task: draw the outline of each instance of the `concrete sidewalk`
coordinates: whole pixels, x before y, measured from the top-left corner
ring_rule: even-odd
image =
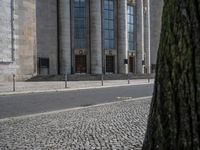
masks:
[[[101,81],[68,81],[67,84],[67,88],[65,88],[65,83],[64,81],[60,81],[42,82],[16,82],[15,85],[15,92],[13,92],[13,83],[11,82],[0,82],[0,95],[19,94],[25,93],[44,92],[60,91],[77,90],[82,89],[99,88],[103,88],[121,86],[137,85],[148,84],[152,84],[154,83],[154,79],[151,79],[149,83],[147,79],[137,79],[133,80],[130,80],[130,82],[128,85],[128,80],[105,80],[103,83],[103,87]]]

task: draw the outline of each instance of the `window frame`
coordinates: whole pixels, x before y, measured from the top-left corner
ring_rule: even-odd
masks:
[[[128,25],[127,29],[128,43],[128,51],[135,51],[136,49],[136,40],[135,36],[136,20],[136,14],[135,9],[136,11],[136,6],[133,4],[128,3],[127,6],[127,27]],[[132,9],[132,11],[129,11],[130,6]]]
[[[116,34],[115,31],[115,20],[116,22],[115,15],[115,0],[103,0],[102,14],[103,14],[103,43],[104,43],[103,45],[103,49],[106,50],[114,49],[116,48],[115,41],[116,41],[115,34]],[[108,5],[107,7],[105,4],[106,2]]]
[[[77,49],[83,49],[87,48],[87,41],[88,23],[87,5],[87,0],[79,0],[73,0],[73,32],[74,48]],[[79,3],[77,4],[76,5],[76,1]],[[81,12],[84,11],[84,13]],[[84,5],[83,3],[84,1]]]

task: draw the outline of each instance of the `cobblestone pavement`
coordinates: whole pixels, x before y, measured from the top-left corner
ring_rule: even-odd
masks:
[[[63,149],[70,150],[84,150],[82,149],[91,150],[105,149],[120,150],[137,150],[141,149],[146,127],[150,103],[150,99],[143,100],[138,100],[124,101],[111,104],[96,106],[87,107],[78,109],[74,109],[63,111],[37,115],[0,120],[0,150],[23,150],[25,149],[30,150],[32,149],[37,150],[55,150],[59,150]]]

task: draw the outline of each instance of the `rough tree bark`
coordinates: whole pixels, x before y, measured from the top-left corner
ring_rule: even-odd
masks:
[[[164,5],[162,21],[162,29],[157,62],[156,75],[154,91],[150,112],[146,134],[143,146],[143,150],[200,150],[200,0],[164,0]]]

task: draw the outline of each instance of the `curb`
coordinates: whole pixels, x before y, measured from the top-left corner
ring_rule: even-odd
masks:
[[[80,90],[96,89],[101,89],[115,87],[121,87],[130,86],[145,85],[149,85],[154,83],[155,82],[151,82],[149,83],[144,83],[132,84],[116,85],[107,86],[91,87],[75,88],[73,88],[69,89],[71,88],[62,89],[50,90],[34,91],[24,91],[14,92],[10,92],[0,93],[0,96],[5,96],[14,95],[27,94],[31,94],[44,93],[59,92],[75,91]]]

